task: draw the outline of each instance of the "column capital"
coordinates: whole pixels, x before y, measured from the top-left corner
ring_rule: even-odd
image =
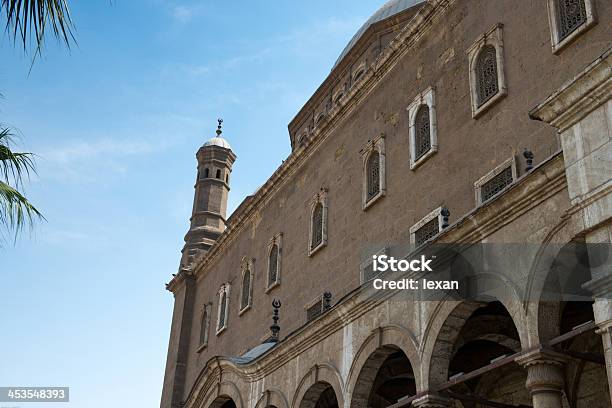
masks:
[[[560,392],[564,387],[564,367],[568,360],[568,357],[560,353],[550,350],[541,348],[527,353],[517,358],[515,361],[527,370],[527,378],[526,387],[532,394],[539,393]]]
[[[412,402],[412,407],[417,408],[447,408],[451,406],[451,403],[449,399],[438,395],[428,394],[418,398]]]

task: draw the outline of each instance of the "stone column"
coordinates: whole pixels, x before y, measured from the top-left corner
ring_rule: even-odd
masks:
[[[516,362],[522,366],[527,370],[527,376],[526,387],[532,398],[533,404],[533,408],[559,408],[563,406],[562,401],[563,397],[565,364],[568,359],[563,355],[553,351],[543,349],[530,352],[518,358]]]
[[[411,406],[415,408],[448,408],[452,406],[450,400],[446,398],[437,395],[431,394],[427,394],[413,401]]]
[[[612,401],[612,273],[597,278],[595,278],[583,286],[594,293],[595,301],[593,305],[595,322],[598,327],[597,333],[601,334],[606,365],[608,384],[610,392],[610,398]],[[612,268],[609,263],[607,268]]]

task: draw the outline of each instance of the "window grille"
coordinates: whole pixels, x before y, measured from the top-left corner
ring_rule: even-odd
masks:
[[[200,341],[200,345],[206,344],[207,340],[207,320],[208,314],[206,308],[205,308],[202,314],[201,323]]]
[[[225,292],[224,292],[221,297],[220,304],[219,320],[218,329],[219,330],[225,327],[226,321],[227,296]]]
[[[513,176],[511,167],[507,167],[498,174],[488,181],[481,186],[481,201],[483,202],[489,199],[497,194],[513,182]]]
[[[415,231],[415,245],[420,246],[439,233],[439,221],[437,216],[431,220],[422,226],[422,227]]]
[[[317,203],[314,209],[312,219],[312,228],[311,249],[315,249],[317,247],[322,243],[323,237],[323,206],[321,203]]]
[[[587,21],[587,14],[584,0],[557,0],[559,34],[560,40],[563,40],[583,24]]]
[[[496,53],[495,47],[488,45],[481,50],[477,60],[476,69],[478,100],[478,106],[482,105],[498,93],[499,89],[498,84],[498,77]]]
[[[279,248],[275,243],[271,249],[269,256],[269,261],[268,282],[268,286],[269,286],[277,282],[278,262]]]
[[[431,146],[430,119],[429,108],[427,105],[422,105],[418,110],[416,115],[414,124],[415,128],[415,161],[422,157],[426,153],[430,150]]]
[[[251,273],[248,269],[244,272],[242,285],[241,302],[241,310],[247,307],[250,303],[250,295],[251,277]]]
[[[373,264],[371,264],[364,268],[363,275],[364,282],[367,282],[374,279],[376,277],[381,274],[381,272],[375,271],[374,268]]]
[[[322,314],[322,303],[320,300],[311,306],[306,309],[307,314],[307,322],[309,322],[315,319]]]
[[[377,151],[373,151],[368,159],[367,168],[367,199],[369,200],[374,197],[380,193],[380,156]]]

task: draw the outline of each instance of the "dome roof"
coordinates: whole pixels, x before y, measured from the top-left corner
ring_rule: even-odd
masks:
[[[203,144],[204,147],[209,146],[216,146],[231,150],[231,146],[229,144],[224,138],[220,137],[213,137]]]
[[[349,52],[371,25],[375,24],[412,7],[418,4],[422,3],[427,0],[389,0],[371,16],[352,38],[339,57],[334,65],[334,69]]]

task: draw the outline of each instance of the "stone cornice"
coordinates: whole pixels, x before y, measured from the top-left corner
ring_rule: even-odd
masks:
[[[378,83],[389,73],[403,55],[409,50],[433,27],[435,22],[443,15],[449,5],[453,4],[457,0],[433,0],[424,4],[406,26],[381,54],[378,59],[367,71],[364,75],[342,99],[341,103],[330,111],[327,119],[308,141],[305,145],[295,150],[272,175],[267,181],[252,197],[249,204],[245,206],[239,214],[232,214],[230,225],[209,250],[195,259],[192,271],[198,277],[202,275],[204,270],[215,262],[224,250],[236,237],[239,232],[251,221],[258,209],[266,204],[291,176],[295,174],[308,159],[327,138],[359,105],[375,88]]]
[[[580,73],[566,83],[530,112],[531,119],[544,121],[559,129],[561,132],[572,126],[596,108],[610,99],[612,91],[612,79],[611,54],[612,48],[610,48]]]
[[[370,298],[364,301],[361,288],[357,288],[342,299],[330,310],[315,320],[299,328],[287,336],[276,346],[251,363],[237,366],[227,357],[214,357],[209,360],[200,373],[189,394],[185,406],[193,408],[199,406],[195,403],[201,396],[202,392],[214,380],[210,377],[220,376],[224,371],[233,372],[250,382],[257,381],[273,372],[318,343],[370,311],[400,291],[381,291],[376,293],[374,298]],[[478,207],[446,229],[433,243],[472,243],[480,241],[531,209],[536,207],[566,187],[562,153],[557,153],[546,160],[526,175],[518,179],[516,183],[496,199]]]

